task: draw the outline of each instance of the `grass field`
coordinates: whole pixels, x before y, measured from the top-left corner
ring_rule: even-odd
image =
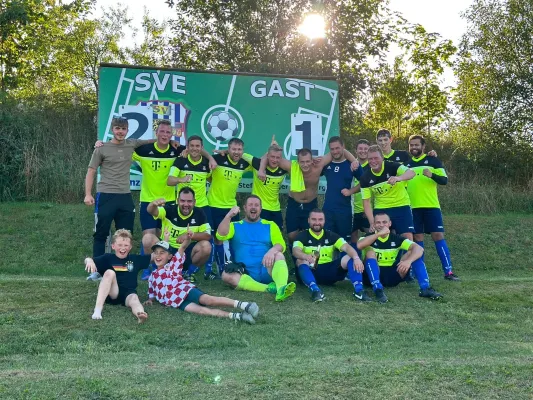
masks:
[[[307,290],[300,286],[294,296],[285,303],[275,303],[269,295],[235,292],[217,282],[199,283],[207,293],[257,301],[262,310],[256,326],[236,324],[231,321],[192,315],[155,305],[147,310],[150,316],[146,324],[138,325],[126,309],[118,306],[104,308],[103,321],[91,321],[97,285],[84,279],[83,257],[91,252],[92,212],[82,205],[20,204],[3,203],[0,215],[2,254],[0,260],[0,399],[23,398],[139,399],[146,398],[286,399],[419,398],[533,398],[533,321],[532,314],[533,260],[531,253],[533,242],[533,216],[515,214],[490,216],[446,215],[447,235],[456,271],[463,281],[457,283],[444,281],[433,247],[427,246],[427,263],[432,285],[446,296],[441,302],[418,298],[416,285],[403,284],[387,291],[390,301],[387,305],[353,303],[349,281],[323,290],[329,299],[321,304],[311,304]],[[139,290],[141,300],[145,299],[146,283],[140,283]]]

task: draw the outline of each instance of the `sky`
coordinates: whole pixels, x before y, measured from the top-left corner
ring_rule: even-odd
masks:
[[[424,26],[428,32],[434,32],[438,33],[445,39],[451,39],[457,47],[462,36],[466,30],[466,23],[459,15],[464,11],[472,4],[473,0],[390,0],[389,6],[392,10],[401,12],[407,20],[413,23],[418,23]],[[153,18],[158,16],[162,19],[171,15],[171,11],[164,0],[129,0],[125,1],[115,0],[97,0],[97,17],[101,14],[100,10],[103,6],[107,7],[120,3],[128,5],[129,13],[134,19],[134,25],[139,26],[145,6]],[[452,85],[454,82],[453,71],[447,70],[444,76],[444,85]],[[392,48],[389,56],[391,60],[394,58],[397,49]]]

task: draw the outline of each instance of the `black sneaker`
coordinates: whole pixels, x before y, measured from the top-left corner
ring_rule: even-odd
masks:
[[[221,279],[219,275],[212,271],[212,272],[204,274],[204,279],[207,280],[216,280]]]
[[[450,272],[444,276],[444,279],[452,281],[458,281],[460,280],[459,277],[452,272]]]
[[[363,290],[361,290],[361,291],[353,293],[354,299],[359,302],[371,302],[372,300],[372,298]]]
[[[183,278],[191,283],[196,283],[197,280],[195,274],[190,274],[187,272],[186,272],[182,274],[182,276]]]
[[[374,291],[376,298],[376,299],[378,302],[383,304],[388,302],[388,299],[383,289],[377,289]]]
[[[311,295],[311,300],[316,303],[319,302],[323,302],[321,301],[325,300],[325,295],[319,290],[317,291],[313,291]]]
[[[441,294],[435,291],[432,287],[429,287],[425,289],[421,289],[418,296],[428,298],[434,300],[438,300],[443,297],[442,296]]]

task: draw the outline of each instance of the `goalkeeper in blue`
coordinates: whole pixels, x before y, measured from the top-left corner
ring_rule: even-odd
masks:
[[[308,219],[309,229],[301,232],[297,236],[293,246],[292,254],[296,259],[297,271],[303,283],[307,286],[311,293],[311,299],[314,303],[323,301],[325,297],[318,285],[332,285],[336,282],[343,281],[347,275],[354,287],[354,298],[358,301],[366,302],[372,300],[363,290],[362,274],[364,266],[356,251],[337,233],[324,229],[325,221],[325,213],[318,208],[311,211]],[[338,251],[342,252],[339,257],[334,257]]]
[[[363,278],[366,284],[372,285],[377,301],[381,303],[386,303],[388,299],[383,290],[384,287],[393,287],[404,281],[411,268],[420,286],[419,296],[435,300],[441,299],[442,295],[434,290],[430,285],[428,274],[422,258],[424,249],[414,242],[402,236],[390,232],[391,218],[385,213],[377,213],[374,218],[375,233],[368,234],[357,242],[358,249],[362,250],[365,263],[365,274]],[[406,252],[401,256],[402,249]]]

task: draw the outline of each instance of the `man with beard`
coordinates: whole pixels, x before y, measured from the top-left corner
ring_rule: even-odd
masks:
[[[354,298],[359,301],[370,301],[369,297],[363,290],[362,274],[364,267],[362,262],[354,249],[339,235],[329,230],[324,230],[325,218],[323,211],[317,208],[311,211],[308,219],[309,229],[300,233],[293,244],[293,255],[296,259],[298,273],[302,281],[311,291],[311,298],[313,302],[321,302],[326,298],[317,284],[332,285],[336,282],[344,280],[348,276],[354,288]],[[342,252],[339,257],[335,258],[336,251]]]
[[[419,284],[420,289],[419,296],[435,300],[441,299],[442,295],[434,290],[430,285],[428,274],[422,258],[424,249],[412,241],[396,234],[390,233],[391,221],[387,213],[379,212],[374,218],[375,233],[371,233],[359,240],[357,245],[359,249],[363,251],[365,262],[365,284],[372,285],[377,301],[385,304],[388,300],[382,287],[393,287],[406,280],[409,271],[412,270]]]
[[[212,172],[210,189],[207,195],[211,217],[210,225],[215,233],[221,222],[232,208],[237,205],[236,197],[239,184],[244,173],[253,170],[251,166],[246,160],[242,159],[244,143],[240,138],[232,138],[228,144],[228,151],[213,156],[218,166]],[[222,272],[225,260],[224,246],[222,241],[214,238],[215,256],[220,275]],[[210,270],[207,264],[204,279],[216,279],[218,275]],[[239,214],[233,216],[232,221],[239,221]]]
[[[455,281],[459,279],[453,272],[450,254],[444,235],[443,219],[437,192],[437,185],[447,185],[448,179],[444,167],[439,159],[425,154],[425,138],[420,135],[412,135],[409,139],[409,150],[412,157],[405,165],[415,172],[415,177],[408,182],[407,190],[410,198],[414,225],[414,239],[419,246],[424,247],[424,233],[430,233],[433,240],[442,265],[445,279]]]
[[[353,219],[352,226],[351,243],[355,246],[359,237],[359,232],[368,233],[369,229],[369,223],[364,211],[360,184],[356,177],[354,180],[352,189],[342,189],[342,195],[349,196],[353,195]],[[359,139],[356,144],[356,154],[359,163],[364,172],[369,169],[368,159],[367,161],[368,153],[368,149],[370,145],[369,141],[365,139]]]
[[[327,183],[327,187],[323,209],[325,216],[326,223],[325,228],[337,233],[346,241],[350,241],[352,230],[352,220],[353,216],[351,195],[349,191],[352,187],[353,178],[358,178],[362,175],[363,171],[357,160],[353,163],[346,159],[344,143],[339,136],[334,136],[329,139],[329,148],[332,159],[328,164],[323,167],[322,174],[326,177]]]
[[[264,179],[260,179],[258,174],[261,169],[261,158],[254,157],[248,154],[244,154],[243,158],[253,166],[253,179],[252,194],[258,196],[261,200],[262,205],[261,218],[266,220],[275,222],[281,231],[283,228],[283,220],[279,198],[279,193],[283,182],[288,172],[279,166],[282,156],[282,148],[275,143],[270,146],[266,155],[266,166]]]
[[[186,259],[184,264],[184,268],[192,264],[200,266],[204,265],[210,257],[212,247],[210,242],[211,238],[211,228],[205,214],[201,208],[195,206],[196,203],[194,190],[188,187],[183,187],[179,192],[177,200],[177,204],[173,202],[166,204],[166,199],[159,199],[152,202],[148,205],[147,210],[154,218],[162,220],[162,227],[163,231],[168,230],[170,233],[169,243],[174,249],[178,250],[181,243],[188,239],[188,230],[193,231],[190,237],[192,244],[186,250]],[[157,236],[150,239],[157,241]]]
[[[381,150],[378,145],[369,146],[368,155],[368,160],[370,168],[364,173],[360,180],[364,210],[370,226],[370,231],[374,232],[374,214],[381,213],[387,213],[392,222],[392,228],[397,233],[413,241],[412,233],[414,229],[409,197],[405,188],[405,184],[400,182],[408,181],[414,177],[415,173],[407,167],[395,162],[384,162],[383,155]],[[374,210],[372,209],[371,198],[374,197]]]
[[[182,157],[177,158],[172,167],[168,176],[167,183],[170,187],[178,185],[178,193],[183,187],[188,187],[192,188],[195,194],[195,203],[197,207],[201,209],[206,216],[208,221],[211,221],[210,211],[207,198],[207,180],[211,175],[210,160],[204,156],[203,141],[201,137],[195,135],[188,138],[187,145],[187,150],[188,154],[186,158]],[[188,265],[188,270],[185,275],[189,280],[194,281],[194,274],[200,269],[197,264],[193,263]],[[213,255],[210,255],[206,267],[208,270],[212,270]]]
[[[266,220],[260,218],[262,209],[260,197],[251,194],[245,201],[244,209],[245,215],[244,220],[234,222],[230,220],[240,212],[239,206],[234,206],[218,226],[217,235],[218,240],[230,240],[230,244],[234,252],[234,263],[227,264],[222,275],[222,281],[237,289],[260,292],[276,293],[275,301],[283,301],[294,293],[296,285],[292,282],[288,283],[288,269],[283,253],[285,249],[285,244],[280,229],[274,222]]]

